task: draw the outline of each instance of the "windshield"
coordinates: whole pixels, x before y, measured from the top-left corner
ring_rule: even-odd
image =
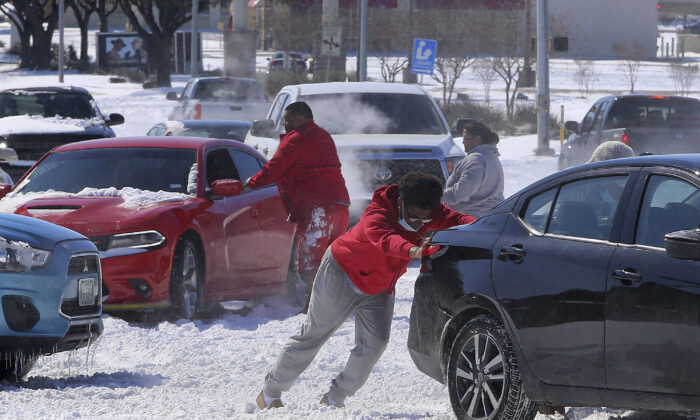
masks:
[[[187,193],[188,178],[191,168],[196,162],[197,151],[192,149],[142,148],[106,148],[98,149],[78,150],[52,153],[43,160],[14,191],[24,193],[54,190],[64,192],[77,193],[86,188],[102,189],[112,187],[119,189],[130,187],[150,191],[163,191]]]
[[[700,101],[690,98],[677,98],[658,96],[649,96],[647,97],[634,97],[620,98],[612,105],[606,128],[653,127],[671,128],[678,127],[700,127]]]
[[[375,93],[337,93],[316,95],[300,96],[298,100],[307,102],[313,111],[315,122],[332,134],[427,134],[431,135],[446,134],[447,130],[436,108],[428,96],[417,94]]]
[[[203,80],[198,83],[194,95],[194,99],[217,100],[254,101],[260,101],[264,100],[258,84],[254,81],[250,80],[228,79],[221,79],[219,80]]]
[[[37,115],[49,118],[57,115],[65,118],[82,119],[90,119],[98,116],[94,103],[91,97],[87,95],[68,92],[26,91],[12,91],[0,93],[0,117],[4,117],[20,115]]]
[[[244,140],[249,129],[248,127],[194,127],[192,128],[184,128],[178,135],[190,137],[203,137],[207,138],[230,139],[240,141]]]

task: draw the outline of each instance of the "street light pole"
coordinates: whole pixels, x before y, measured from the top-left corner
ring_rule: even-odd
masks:
[[[361,17],[360,21],[360,43],[359,56],[358,58],[360,63],[359,70],[359,81],[363,82],[367,80],[367,58],[368,36],[368,0],[361,0],[360,5],[360,13]]]
[[[64,59],[65,61],[64,52],[64,16],[65,0],[59,0],[59,44],[58,51],[58,73],[59,83],[64,83]]]
[[[199,57],[198,50],[199,29],[198,28],[198,18],[199,0],[192,0],[192,14],[191,37],[190,71],[191,77],[197,77],[199,64],[198,57]]]
[[[548,46],[548,15],[547,4],[548,0],[537,0],[537,107],[537,122],[538,144],[535,151],[537,155],[551,155],[553,152],[549,145],[549,110],[550,106],[549,85]]]

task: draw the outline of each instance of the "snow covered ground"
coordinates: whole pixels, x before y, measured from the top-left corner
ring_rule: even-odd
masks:
[[[346,409],[331,409],[318,404],[330,381],[344,366],[354,339],[352,318],[346,322],[324,347],[290,392],[284,395],[285,408],[260,412],[255,410],[253,403],[264,378],[288,337],[298,331],[303,319],[281,296],[262,300],[246,315],[229,311],[217,318],[192,322],[129,323],[119,318],[104,316],[105,332],[89,349],[42,357],[23,384],[0,383],[0,419],[58,419],[91,418],[244,419],[454,419],[445,387],[417,371],[409,357],[406,347],[413,287],[419,268],[412,266],[398,283],[392,336],[388,347],[366,384],[355,396],[346,400]],[[66,73],[65,83],[85,87],[92,93],[104,113],[119,112],[125,116],[125,124],[114,127],[118,135],[142,135],[155,123],[166,119],[175,102],[165,100],[166,89],[143,90],[138,84],[109,84],[107,76]],[[567,119],[579,120],[594,100],[605,94],[623,92],[626,85],[615,61],[595,62],[598,79],[593,95],[581,99],[572,76],[576,64],[569,60],[553,60],[551,67],[552,108],[566,107]],[[536,135],[502,138],[499,146],[506,175],[506,197],[541,177],[556,171],[556,157],[535,157]],[[663,62],[647,62],[642,65],[637,86],[639,91],[671,94],[675,88]],[[0,90],[20,83],[33,85],[58,84],[56,72],[18,72],[6,64],[5,71],[0,71]],[[606,420],[611,416],[622,415],[632,419],[669,418],[602,409],[581,408],[571,410],[577,420]],[[478,99],[484,97],[481,87],[469,71],[458,82],[458,90]],[[223,55],[214,42],[205,52],[205,68],[220,68]],[[380,81],[378,64],[370,60],[368,75]],[[188,76],[173,76],[174,89],[182,89]],[[436,96],[440,96],[440,88],[426,78],[425,82]],[[502,102],[502,93],[495,83],[491,97]],[[264,68],[266,55],[258,57],[258,68]],[[550,146],[558,153],[560,143],[553,141]],[[349,59],[348,68],[354,68],[354,61]],[[525,90],[533,99],[535,92]]]

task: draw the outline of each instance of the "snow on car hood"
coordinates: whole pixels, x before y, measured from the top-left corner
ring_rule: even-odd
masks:
[[[195,199],[192,195],[162,191],[154,192],[127,187],[120,189],[112,187],[103,189],[87,188],[77,193],[70,193],[52,190],[40,192],[10,194],[0,201],[0,211],[30,216],[68,227],[86,235],[115,231],[119,227],[125,227],[133,220],[137,219],[143,221],[145,214],[151,212],[160,212],[169,208],[182,205],[185,201]]]
[[[45,117],[37,115],[19,115],[0,118],[0,134],[25,133],[58,133],[62,132],[69,133],[79,131],[83,131],[91,127],[100,125],[104,122],[100,118],[84,119],[78,119],[64,118],[59,116],[51,117]]]

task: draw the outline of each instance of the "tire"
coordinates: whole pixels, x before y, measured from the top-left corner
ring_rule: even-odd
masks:
[[[494,318],[483,314],[471,319],[465,324],[457,335],[450,351],[448,365],[448,390],[451,404],[457,418],[472,420],[532,420],[536,414],[536,404],[528,399],[522,386],[518,364],[511,341],[505,328]]]
[[[177,318],[194,319],[198,312],[203,309],[203,286],[204,278],[203,261],[198,247],[189,239],[181,238],[176,248],[174,256],[171,274],[170,287],[171,314]]]
[[[12,355],[5,355],[5,358],[0,359],[0,380],[5,380],[17,382],[24,378],[33,367],[38,359],[38,356],[33,356],[21,355],[13,358]]]

